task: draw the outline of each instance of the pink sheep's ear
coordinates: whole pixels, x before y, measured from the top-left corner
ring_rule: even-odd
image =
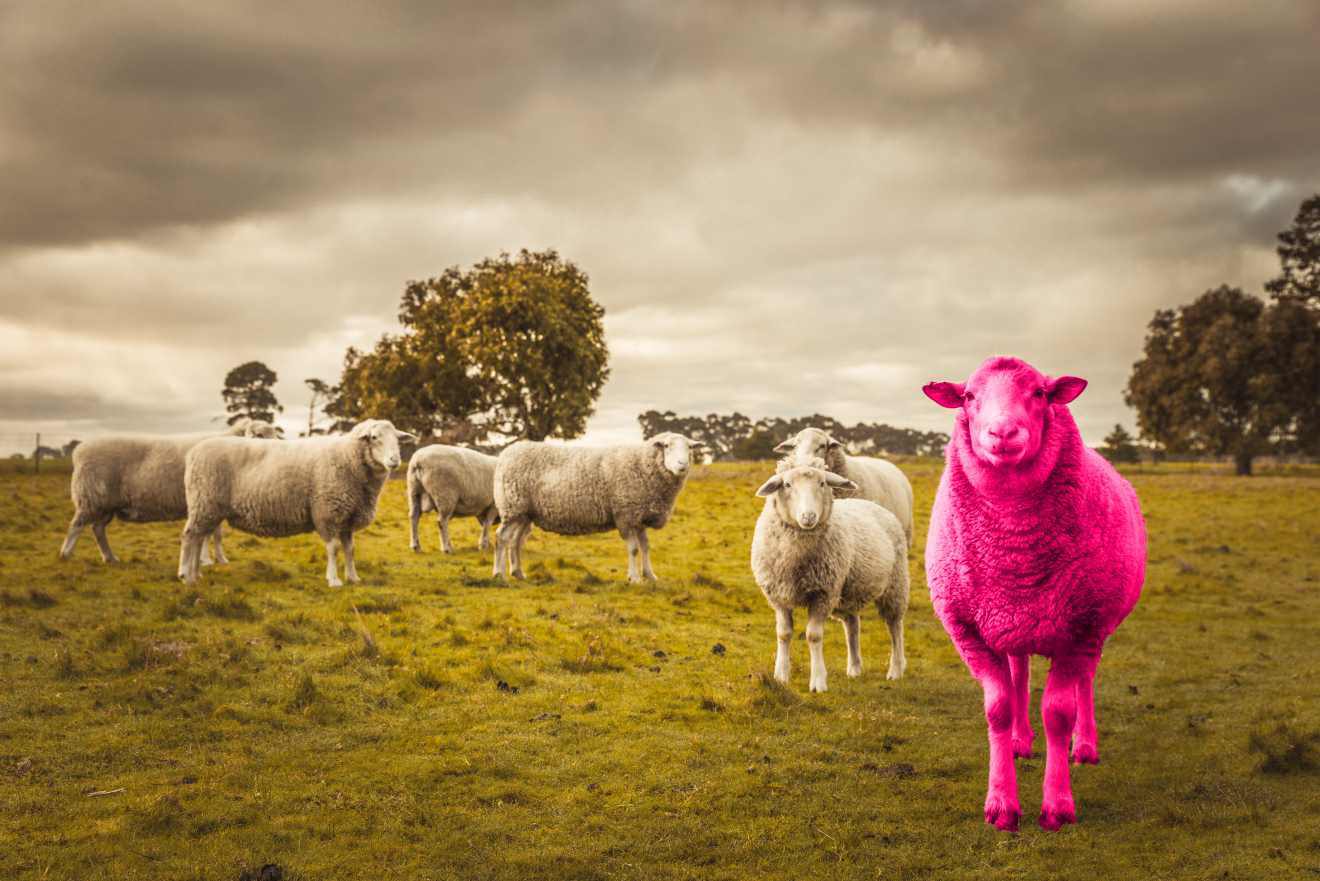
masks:
[[[1076,399],[1088,385],[1086,380],[1070,376],[1065,376],[1057,379],[1047,380],[1046,391],[1050,403],[1056,405],[1061,404],[1065,405]]]
[[[781,475],[776,475],[771,478],[756,491],[755,495],[763,498],[772,495],[780,490],[783,486],[784,482]]]
[[[967,383],[931,382],[924,386],[922,390],[932,401],[944,407],[954,409],[961,408],[964,404],[963,391]]]

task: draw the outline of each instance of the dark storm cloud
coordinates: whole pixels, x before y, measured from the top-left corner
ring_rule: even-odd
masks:
[[[1245,172],[1291,180],[1317,173],[1313,146],[1320,141],[1320,54],[1314,49],[1320,7],[1312,4],[778,3],[267,4],[265,3],[25,4],[7,7],[0,25],[0,116],[5,158],[0,175],[0,242],[30,244],[130,237],[159,226],[213,223],[363,194],[537,192],[554,199],[606,199],[671,179],[694,151],[736,149],[743,131],[690,131],[681,103],[669,119],[636,114],[638,95],[692,81],[709,83],[701,102],[749,101],[755,112],[811,124],[924,132],[994,161],[990,185],[1084,189],[1115,180],[1183,179]]]

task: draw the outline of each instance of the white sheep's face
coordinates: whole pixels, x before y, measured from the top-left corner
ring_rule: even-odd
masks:
[[[705,443],[691,440],[680,434],[666,432],[651,439],[649,443],[663,451],[664,465],[666,469],[676,476],[682,476],[687,474],[691,466],[693,452],[704,449]]]
[[[282,430],[270,423],[259,421],[253,421],[247,425],[244,431],[244,437],[256,439],[280,439]]]
[[[821,429],[807,427],[774,448],[776,453],[790,453],[794,458],[801,459],[820,458],[825,461],[830,450],[838,448],[842,445]]]
[[[358,424],[350,434],[368,447],[370,458],[386,471],[392,471],[401,464],[400,443],[415,443],[416,437],[408,433],[399,431],[388,420],[371,420]]]
[[[928,397],[945,407],[962,409],[957,419],[966,425],[969,440],[976,457],[985,464],[1001,468],[1009,468],[1030,463],[1040,450],[1045,430],[1054,418],[1053,407],[1072,402],[1087,386],[1086,380],[1067,376],[1052,380],[1018,358],[995,357],[987,360],[962,384],[932,383],[922,388]]]
[[[756,491],[758,497],[771,498],[777,514],[783,522],[805,530],[812,530],[828,520],[833,504],[833,488],[856,489],[856,484],[841,476],[817,467],[804,465],[782,471],[773,476]]]

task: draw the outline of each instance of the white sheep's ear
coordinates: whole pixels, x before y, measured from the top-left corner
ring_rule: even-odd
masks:
[[[855,490],[859,487],[854,482],[840,475],[830,472],[826,472],[825,481],[829,486],[836,488],[850,490]]]
[[[837,450],[843,446],[841,442],[830,438],[828,444],[828,448]]]
[[[773,451],[777,453],[786,453],[791,452],[794,448],[793,439],[791,438],[784,441],[776,446]]]
[[[771,478],[756,491],[755,495],[764,498],[774,494],[780,490],[784,485],[784,481],[781,475],[776,475]]]
[[[706,443],[698,440],[689,440],[689,449],[694,450],[701,450],[706,448]]]
[[[400,444],[410,443],[414,443],[418,440],[415,435],[405,432],[397,432],[397,439]]]

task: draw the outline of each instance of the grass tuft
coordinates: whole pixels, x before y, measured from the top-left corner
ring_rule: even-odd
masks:
[[[762,667],[752,671],[750,692],[744,704],[745,711],[751,715],[760,716],[790,710],[801,703],[801,698],[786,685],[775,678],[772,672]]]
[[[45,609],[57,604],[57,600],[50,594],[42,589],[30,586],[28,590],[31,602],[37,609]]]
[[[305,670],[299,679],[292,698],[291,707],[297,710],[304,710],[309,708],[320,699],[320,693],[310,672]]]
[[[1311,772],[1320,769],[1320,732],[1305,732],[1294,729],[1282,722],[1272,731],[1260,727],[1251,732],[1248,743],[1249,751],[1263,753],[1258,769],[1264,773],[1277,774],[1288,774],[1296,772]]]

